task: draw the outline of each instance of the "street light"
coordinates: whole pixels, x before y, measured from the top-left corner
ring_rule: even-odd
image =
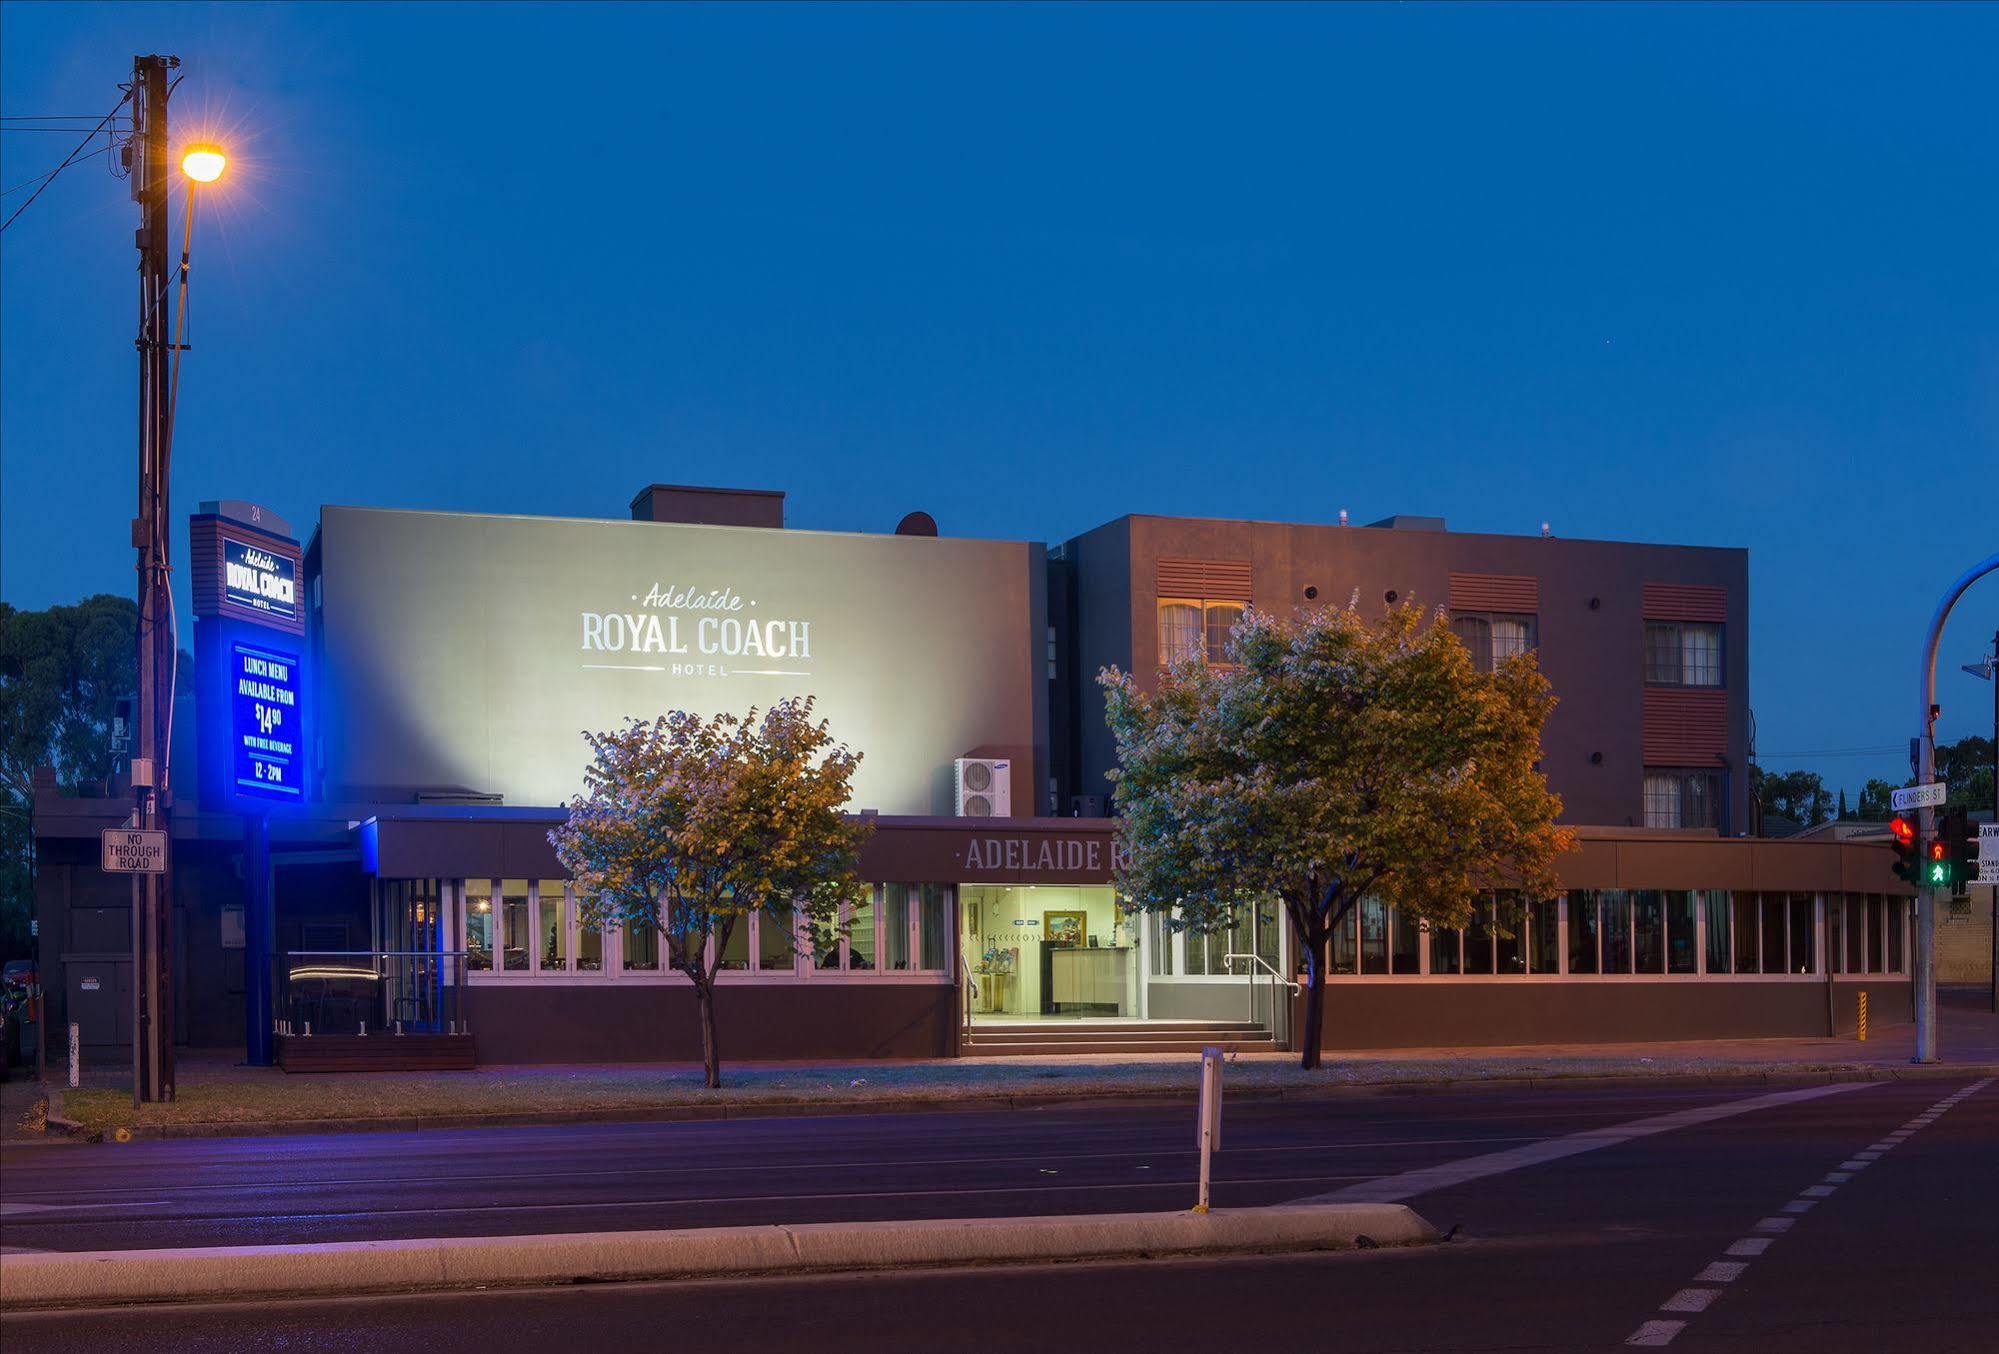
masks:
[[[199,143],[187,147],[181,162],[182,171],[189,179],[201,183],[211,183],[220,178],[227,164],[227,158],[221,148],[209,143]]]

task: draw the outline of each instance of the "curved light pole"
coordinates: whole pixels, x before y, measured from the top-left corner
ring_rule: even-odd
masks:
[[[1930,621],[1923,650],[1919,681],[1919,725],[1916,785],[1928,785],[1934,777],[1934,723],[1936,658],[1943,626],[1956,602],[1975,580],[1999,569],[1999,553],[1992,554],[1963,573],[1943,595]],[[1915,991],[1916,1047],[1913,1062],[1922,1063],[1937,1062],[1934,946],[1934,891],[1926,884],[1917,893]],[[1919,842],[1928,843],[1934,832],[1935,810],[1927,805],[1919,810]]]

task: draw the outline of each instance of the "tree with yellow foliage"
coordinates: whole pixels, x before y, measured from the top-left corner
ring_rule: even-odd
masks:
[[[1223,666],[1190,659],[1162,673],[1151,691],[1114,667],[1100,674],[1121,767],[1112,773],[1128,858],[1117,880],[1127,908],[1163,914],[1172,929],[1219,934],[1248,906],[1281,902],[1307,982],[1301,1066],[1321,1065],[1328,940],[1365,895],[1446,929],[1467,923],[1479,890],[1505,886],[1532,898],[1556,896],[1555,859],[1574,845],[1573,833],[1556,825],[1561,805],[1536,768],[1541,732],[1555,699],[1531,652],[1482,674],[1450,628],[1405,602],[1374,624],[1352,609],[1320,609],[1289,618],[1251,609],[1234,630]]]
[[[593,757],[585,772],[585,792],[570,802],[567,821],[548,834],[558,858],[574,879],[580,923],[589,929],[652,928],[663,931],[669,965],[689,977],[698,1001],[707,1087],[722,1085],[713,986],[732,933],[753,914],[799,938],[809,926],[827,931],[838,924],[841,905],[859,892],[858,854],[870,826],[843,813],[861,755],[835,743],[825,722],[812,720],[812,700],[783,700],[762,714],[701,716],[679,711],[604,733],[584,733]]]

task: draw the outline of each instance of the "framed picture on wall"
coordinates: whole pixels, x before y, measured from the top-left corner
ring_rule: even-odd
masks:
[[[1079,946],[1083,944],[1087,917],[1083,911],[1046,911],[1044,915],[1043,942],[1049,944]]]

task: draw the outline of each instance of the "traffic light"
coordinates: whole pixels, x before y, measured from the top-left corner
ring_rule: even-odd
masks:
[[[1948,882],[1955,893],[1966,891],[1966,885],[1973,871],[1970,827],[1966,810],[1959,808],[1947,811],[1940,819],[1937,834],[1949,872]]]
[[[1946,842],[1941,836],[1936,836],[1924,843],[1922,883],[1925,887],[1944,888],[1950,886],[1954,879],[1953,869]]]
[[[1922,881],[1917,859],[1915,821],[1898,813],[1891,820],[1889,825],[1895,854],[1894,872],[1897,877],[1912,886],[1920,886]]]

